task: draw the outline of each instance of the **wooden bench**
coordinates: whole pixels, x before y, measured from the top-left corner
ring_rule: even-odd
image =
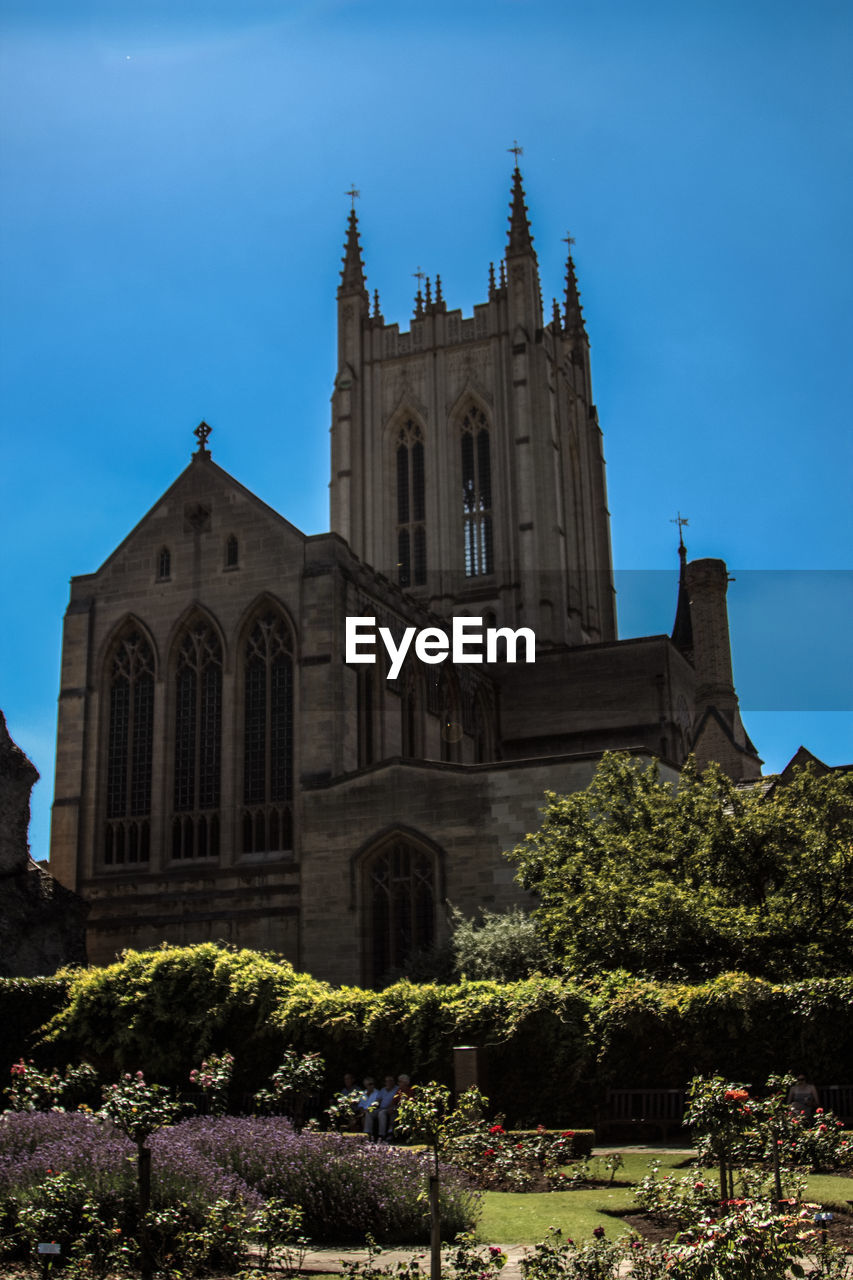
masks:
[[[831,1111],[847,1126],[853,1126],[853,1085],[817,1085],[817,1090],[820,1100],[819,1105],[826,1110]]]
[[[685,1106],[685,1090],[676,1088],[638,1088],[634,1089],[611,1089],[607,1091],[604,1112],[599,1126],[602,1130],[627,1126],[646,1126],[660,1129],[664,1141],[668,1138],[670,1131],[682,1128]]]

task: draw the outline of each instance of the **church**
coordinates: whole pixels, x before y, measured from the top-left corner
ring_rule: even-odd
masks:
[[[122,948],[217,940],[283,954],[299,968],[335,983],[380,985],[404,973],[409,956],[444,936],[448,903],[471,915],[525,901],[505,853],[537,826],[545,791],[570,792],[587,786],[604,750],[628,750],[673,777],[690,752],[743,781],[759,776],[761,762],[742,725],[732,674],[723,561],[688,561],[684,544],[673,634],[618,640],[602,436],[592,392],[588,340],[571,250],[566,264],[565,297],[546,319],[521,173],[515,163],[506,251],[472,317],[446,306],[440,279],[420,281],[408,330],[386,321],[367,291],[355,209],[349,216],[338,296],[338,350],[331,414],[330,532],[308,537],[217,465],[207,423],[199,424],[189,464],[98,570],[74,577],[64,624],[50,870],[89,902],[88,951],[92,963],[109,963]],[[458,632],[466,642],[455,652],[440,639]]]

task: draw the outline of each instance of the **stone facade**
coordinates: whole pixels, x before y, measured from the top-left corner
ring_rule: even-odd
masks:
[[[93,962],[108,962],[121,947],[217,939],[282,952],[300,966],[335,982],[379,982],[404,969],[406,954],[442,936],[448,901],[466,911],[507,908],[522,897],[504,853],[536,825],[545,790],[564,792],[586,786],[604,749],[626,749],[675,770],[692,748],[740,779],[758,775],[760,763],[740,723],[731,676],[723,564],[718,561],[683,562],[674,635],[617,641],[601,435],[591,393],[588,348],[571,257],[567,266],[565,307],[543,324],[536,259],[516,169],[506,259],[472,320],[446,309],[439,286],[419,296],[408,334],[369,309],[354,213],[350,218],[339,298],[339,361],[332,406],[332,533],[308,538],[222,470],[209,455],[205,423],[189,466],[96,573],[73,578],[64,635],[51,867],[60,880],[90,900],[89,949]],[[411,653],[393,680],[381,651],[376,665],[355,662],[345,649],[346,618],[372,618],[398,644],[406,629],[445,628],[460,615],[535,633],[537,660],[427,664]]]
[[[31,790],[39,776],[36,768],[9,736],[4,715],[0,711],[0,977],[32,976],[54,973],[60,966],[86,963],[85,936],[86,904],[30,858],[28,844]]]

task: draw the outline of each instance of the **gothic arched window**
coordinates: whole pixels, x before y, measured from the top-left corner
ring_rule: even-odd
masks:
[[[425,481],[423,432],[417,423],[410,419],[398,430],[396,451],[397,541],[398,582],[401,587],[419,586],[426,584]]]
[[[485,414],[472,404],[462,420],[461,450],[465,573],[468,578],[493,573],[493,550],[490,439],[488,423]]]
[[[152,783],[154,687],[154,662],[151,647],[137,629],[128,631],[120,641],[109,664],[109,717],[107,739],[106,819],[103,856],[106,865],[147,862],[150,856],[150,818]]]
[[[293,668],[292,645],[289,627],[278,613],[269,608],[252,625],[243,651],[245,696],[244,705],[244,762],[242,844],[244,853],[283,852],[293,849]]]
[[[175,722],[172,857],[178,859],[214,857],[219,854],[219,821],[221,758],[222,684],[222,648],[215,630],[205,619],[198,619],[187,628],[180,642],[175,670]]]
[[[368,949],[367,955],[370,980],[375,984],[386,981],[403,968],[413,954],[430,946],[435,938],[435,875],[434,858],[402,837],[387,845],[365,865],[365,901],[367,916]]]

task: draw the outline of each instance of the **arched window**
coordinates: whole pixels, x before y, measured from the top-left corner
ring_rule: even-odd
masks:
[[[465,571],[467,578],[493,573],[492,497],[491,490],[490,438],[487,419],[480,409],[472,404],[462,420],[461,452],[462,464],[463,518]]]
[[[150,818],[152,783],[154,687],[154,662],[150,645],[137,629],[131,629],[120,640],[109,663],[109,716],[107,746],[106,816],[103,856],[106,865],[148,862],[150,855]]]
[[[413,954],[430,946],[435,938],[435,883],[434,858],[402,837],[386,845],[365,864],[365,899],[367,922],[369,978],[374,985],[390,979],[403,968]]]
[[[425,484],[423,435],[419,425],[410,419],[400,428],[397,438],[396,459],[397,509],[397,554],[398,582],[401,587],[419,586],[426,584]]]
[[[244,762],[242,844],[244,853],[285,852],[293,849],[293,661],[290,629],[280,615],[268,608],[252,625],[243,652],[245,697],[244,704]]]
[[[171,559],[169,547],[162,547],[158,555],[157,576],[159,581],[169,579],[170,575]]]
[[[199,618],[188,627],[180,642],[175,671],[175,740],[172,839],[172,856],[176,859],[215,857],[219,852],[219,820],[221,757],[222,683],[222,651],[219,639],[209,622]]]
[[[232,534],[227,538],[225,549],[225,568],[234,568],[238,566],[239,562],[239,545],[237,537]]]

